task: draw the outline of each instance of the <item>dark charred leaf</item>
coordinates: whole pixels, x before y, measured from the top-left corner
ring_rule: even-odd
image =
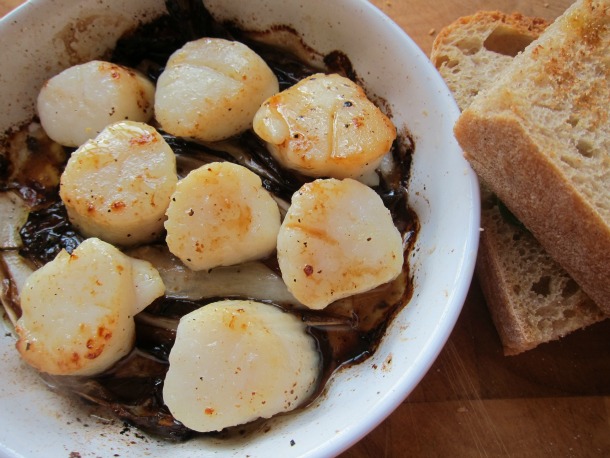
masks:
[[[47,374],[42,375],[43,379],[54,389],[67,390],[94,404],[102,406],[112,411],[120,419],[147,433],[172,441],[181,441],[190,437],[194,433],[172,417],[162,399],[162,392],[163,380],[168,368],[168,364],[140,351],[135,350],[111,370],[100,376],[94,377],[54,376]]]
[[[187,156],[199,159],[202,163],[206,163],[218,161],[223,161],[236,162],[234,158],[229,154],[221,150],[212,148],[196,142],[190,141],[162,132],[164,138],[177,156]]]
[[[24,246],[21,251],[21,254],[38,265],[42,265],[54,259],[59,252],[64,249],[71,253],[85,238],[72,226],[68,218],[66,210],[61,200],[39,210],[31,212],[26,223],[20,232]]]
[[[230,32],[223,25],[216,21],[204,5],[204,2],[200,0],[166,0],[166,7],[170,18],[173,22],[174,28],[180,31],[185,41],[190,41],[205,37],[221,38],[230,40],[234,39]]]
[[[282,168],[272,155],[268,151],[263,141],[251,131],[247,131],[241,137],[242,148],[245,155],[250,157],[254,163],[260,166],[256,168],[250,167],[249,168],[260,175],[264,170],[264,177],[269,181],[263,183],[267,190],[289,201],[293,193],[297,191],[304,183],[310,180],[299,173]]]
[[[278,48],[244,37],[240,37],[240,41],[242,41],[262,57],[278,79],[280,91],[287,89],[303,79],[316,73],[320,72],[320,70],[304,62],[293,54],[287,51],[278,52]]]
[[[11,162],[4,154],[0,154],[0,183],[5,183],[8,179],[11,173]]]
[[[186,43],[185,39],[175,28],[174,22],[169,16],[163,16],[149,23],[141,26],[135,31],[129,32],[119,39],[111,57],[113,62],[133,68],[137,68],[154,81],[157,80],[171,54]]]
[[[325,56],[324,57],[324,61],[330,73],[337,73],[348,78],[353,81],[357,82],[359,81],[357,73],[356,73],[350,60],[343,52],[335,50]]]

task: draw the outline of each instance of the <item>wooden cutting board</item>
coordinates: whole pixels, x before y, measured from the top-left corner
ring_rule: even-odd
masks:
[[[361,441],[342,454],[340,458],[417,457],[610,457],[610,319],[557,341],[517,356],[504,358],[498,337],[492,323],[478,284],[475,279],[456,327],[434,365],[412,394],[378,427]],[[571,4],[571,0],[373,0],[371,1],[402,27],[428,55],[437,32],[443,27],[457,18],[483,9],[516,12],[553,20]],[[0,16],[21,4],[23,0],[0,0]]]

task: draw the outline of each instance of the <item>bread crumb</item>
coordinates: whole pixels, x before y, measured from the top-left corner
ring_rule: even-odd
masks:
[[[464,413],[468,411],[467,407],[461,406],[457,409],[457,412],[462,413]]]
[[[428,34],[432,36],[433,35],[437,32],[436,31],[434,28],[431,28],[428,33]]]
[[[542,5],[546,8],[547,8],[551,5],[547,2],[546,2]]]

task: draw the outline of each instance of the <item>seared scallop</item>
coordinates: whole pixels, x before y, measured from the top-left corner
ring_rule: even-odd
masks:
[[[282,277],[290,292],[305,305],[313,309],[321,309],[336,300],[372,289],[397,277],[403,266],[402,238],[394,224],[390,213],[379,196],[369,187],[353,179],[319,179],[305,185],[292,196],[292,203],[282,224],[278,235],[277,254]]]
[[[268,145],[269,152],[284,166],[312,177],[354,178],[369,182],[374,182],[372,175],[385,154],[389,152],[396,135],[396,128],[374,103],[369,100],[361,87],[347,78],[334,74],[329,75],[315,74],[266,100],[256,114],[253,123],[254,130]]]
[[[94,139],[88,141],[72,154],[61,177],[60,195],[66,207],[70,221],[87,237],[97,237],[114,244],[125,246],[151,241],[159,237],[163,230],[166,209],[177,182],[176,161],[174,153],[164,139],[154,128],[143,123],[124,121],[109,125]]]
[[[244,44],[237,42],[214,38],[203,38],[186,44],[171,56],[157,83],[155,106],[155,115],[164,130],[174,135],[193,138],[204,141],[218,141],[240,133],[251,127],[254,114],[265,99],[279,90],[277,78],[262,58]]]
[[[268,191],[263,188],[261,180],[257,175],[243,166],[226,162],[217,162],[208,164],[192,171],[179,182],[169,205],[165,227],[167,231],[166,241],[170,251],[189,267],[194,270],[210,269],[214,267],[231,265],[268,256],[275,250],[276,240],[280,224],[280,212],[277,204]]]
[[[97,135],[109,124],[122,120],[129,120],[147,123],[153,116],[155,86],[147,78],[135,70],[112,63],[101,61],[92,61],[71,67],[47,81],[39,93],[37,107],[42,126],[50,138],[65,146],[77,147]]]
[[[148,262],[130,258],[111,245],[94,238],[86,240],[70,254],[63,249],[55,259],[30,275],[21,293],[22,315],[17,322],[15,328],[19,337],[17,348],[24,360],[40,371],[60,375],[92,375],[102,372],[128,353],[132,349],[135,335],[134,315],[164,293],[165,287],[157,271]]]
[[[253,301],[226,300],[206,305],[182,318],[177,329],[176,340],[169,357],[170,366],[164,382],[163,397],[173,416],[191,429],[202,432],[217,431],[227,427],[243,424],[259,418],[268,418],[278,413],[292,410],[308,399],[316,388],[320,367],[320,360],[315,341],[306,331],[306,327],[300,319],[271,305]]]

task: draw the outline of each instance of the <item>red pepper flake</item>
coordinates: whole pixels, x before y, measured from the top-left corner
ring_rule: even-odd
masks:
[[[97,330],[97,333],[98,337],[102,338],[107,341],[111,339],[112,335],[112,331],[109,329],[103,326],[99,326]]]
[[[113,203],[112,201],[111,208],[113,210],[120,210],[126,207],[126,203],[122,201],[114,201]]]
[[[313,274],[314,270],[312,266],[310,265],[306,265],[303,270],[306,276],[309,276]]]
[[[208,408],[210,407],[206,408],[205,409],[204,411],[206,415],[213,415],[215,412],[216,411],[212,408]]]
[[[365,125],[363,117],[355,117],[353,118],[352,119],[352,124],[357,128],[363,127]]]
[[[138,136],[136,136],[130,139],[129,143],[133,146],[140,146],[155,142],[157,141],[157,139],[155,135],[151,133],[147,132],[145,132]]]
[[[234,329],[235,327],[235,323],[236,317],[233,315],[232,315],[229,323],[228,326],[230,329]]]

